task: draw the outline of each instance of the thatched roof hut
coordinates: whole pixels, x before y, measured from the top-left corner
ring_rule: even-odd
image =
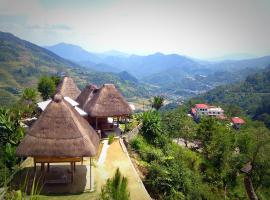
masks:
[[[97,88],[95,85],[90,84],[88,85],[87,85],[77,98],[76,100],[79,104],[79,107],[83,109],[84,109],[87,104],[89,101],[93,96],[94,91],[98,89]]]
[[[69,77],[65,76],[60,82],[58,86],[57,87],[56,92],[61,94],[61,95],[65,97],[69,97],[73,99],[74,100],[78,97],[81,92],[71,77]]]
[[[90,118],[91,117],[106,117],[123,116],[127,116],[131,114],[132,110],[127,102],[115,87],[113,84],[104,84],[100,89],[94,90],[92,98],[88,101],[84,108],[85,112],[87,112]]]
[[[60,94],[56,94],[53,101],[51,101],[45,110],[40,116],[36,122],[35,122],[17,148],[16,153],[18,156],[47,157],[92,157],[96,155],[98,150],[99,140],[98,136],[94,130],[88,123]]]

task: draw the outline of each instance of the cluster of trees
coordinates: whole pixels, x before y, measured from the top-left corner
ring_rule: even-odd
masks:
[[[152,110],[143,114],[141,120],[143,124],[141,130],[141,134],[131,142],[131,146],[133,150],[139,154],[142,166],[145,170],[146,175],[145,184],[153,196],[158,199],[220,199],[224,198],[233,199],[240,199],[247,198],[246,189],[244,183],[244,178],[249,177],[252,181],[252,187],[260,199],[267,199],[270,194],[270,159],[268,155],[270,154],[270,133],[263,123],[250,121],[244,126],[240,130],[236,130],[229,126],[228,121],[220,121],[214,118],[203,118],[198,125],[188,116],[185,108],[178,109],[161,113]],[[171,141],[177,138],[183,138],[187,147],[187,141],[200,141],[200,149],[193,149],[183,148]],[[248,163],[251,163],[252,169],[248,174],[241,173],[241,169]],[[230,111],[234,112],[233,107]]]

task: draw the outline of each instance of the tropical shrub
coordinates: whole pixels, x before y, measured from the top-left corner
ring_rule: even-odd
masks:
[[[122,176],[119,169],[118,167],[113,178],[107,180],[106,184],[101,188],[101,193],[99,199],[104,200],[129,200],[130,198],[130,194],[127,187],[128,185],[128,180],[127,178]]]

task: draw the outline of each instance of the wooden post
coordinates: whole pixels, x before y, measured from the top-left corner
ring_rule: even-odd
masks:
[[[91,168],[92,164],[92,160],[90,156],[90,191],[92,191],[92,170]]]
[[[34,171],[36,174],[36,163],[34,159]]]
[[[69,163],[71,164],[71,183],[73,183],[74,171],[74,162]]]
[[[125,117],[125,127],[124,132],[126,132],[127,128],[127,117]]]
[[[41,166],[41,171],[44,172],[44,163],[42,161]]]
[[[47,172],[51,171],[50,170],[50,163],[47,163]]]

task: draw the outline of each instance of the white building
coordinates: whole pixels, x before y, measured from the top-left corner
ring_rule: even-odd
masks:
[[[196,107],[192,108],[192,113],[194,117],[199,118],[202,116],[214,116],[219,118],[223,118],[224,116],[224,111],[221,107],[211,106],[204,104],[195,104],[195,106]]]

